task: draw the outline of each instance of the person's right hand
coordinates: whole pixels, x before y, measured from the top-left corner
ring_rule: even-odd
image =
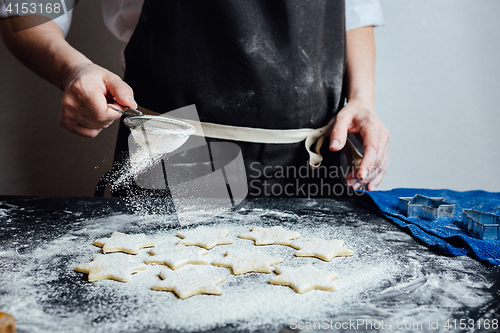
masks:
[[[107,99],[112,99],[121,105],[136,108],[137,104],[134,99],[132,88],[127,84],[117,75],[95,64],[86,64],[77,68],[71,72],[65,85],[65,92],[61,102],[62,106],[60,114],[60,124],[72,133],[86,137],[94,138],[99,134],[101,130],[111,125],[113,121],[121,117],[120,113],[107,107]]]

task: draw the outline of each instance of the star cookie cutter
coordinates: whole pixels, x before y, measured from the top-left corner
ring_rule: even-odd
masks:
[[[451,218],[454,214],[455,205],[445,202],[443,197],[428,197],[418,194],[413,197],[399,197],[399,210],[406,212],[407,217],[412,218],[423,218],[432,221],[437,221],[444,218]]]
[[[462,223],[469,231],[477,237],[483,240],[500,240],[500,216],[489,213],[480,212],[476,210],[468,209],[463,209]]]

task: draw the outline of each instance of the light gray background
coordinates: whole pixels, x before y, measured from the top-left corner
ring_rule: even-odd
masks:
[[[389,171],[380,189],[403,187],[449,188],[455,190],[467,190],[480,189],[500,192],[500,175],[499,171],[500,153],[498,146],[500,139],[500,0],[481,0],[477,1],[459,0],[381,0],[386,26],[375,30],[378,47],[377,81],[378,95],[377,109],[392,135]]]
[[[391,153],[389,171],[379,189],[402,187],[448,188],[456,190],[481,189],[500,192],[500,177],[498,170],[500,151],[496,148],[500,140],[500,101],[497,96],[500,91],[500,0],[381,0],[386,26],[376,29],[378,55],[377,66],[378,112],[391,133]],[[0,195],[53,195],[90,196],[99,178],[111,165],[117,128],[116,124],[104,131],[95,139],[79,138],[58,125],[61,92],[23,68],[0,42]],[[121,75],[119,52],[124,45],[114,39],[103,25],[99,1],[82,1],[76,8],[72,27],[67,40],[95,62]]]

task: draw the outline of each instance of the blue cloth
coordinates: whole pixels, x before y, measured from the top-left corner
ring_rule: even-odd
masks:
[[[451,256],[457,256],[469,254],[483,263],[493,265],[500,265],[500,240],[481,240],[470,233],[462,224],[462,209],[472,209],[493,214],[500,215],[500,193],[495,193],[483,191],[474,191],[460,192],[442,189],[438,190],[406,188],[400,188],[387,191],[381,191],[365,192],[373,202],[361,202],[374,208],[406,230],[416,238],[433,250]],[[416,193],[429,197],[444,197],[445,201],[456,205],[453,218],[448,218],[437,221],[432,221],[416,218],[407,218],[405,213],[398,209],[399,197],[413,197]]]

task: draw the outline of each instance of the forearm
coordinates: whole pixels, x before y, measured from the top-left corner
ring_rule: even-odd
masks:
[[[0,21],[0,30],[2,38],[8,49],[26,66],[43,78],[57,86],[62,90],[65,90],[67,83],[71,81],[73,73],[77,72],[79,68],[93,63],[68,43],[67,43],[61,30],[52,20],[48,22],[26,30],[15,33],[12,32],[7,18]],[[29,16],[9,18],[11,20],[30,20]]]
[[[347,75],[348,101],[354,100],[358,100],[371,106],[374,107],[375,103],[375,51],[374,28],[370,27],[364,27],[351,30],[346,33],[346,55]]]
[[[336,152],[345,146],[348,133],[358,134],[358,138],[362,139],[364,150],[364,155],[359,167],[346,178],[347,184],[356,190],[366,185],[368,190],[374,190],[379,184],[387,171],[390,135],[388,131],[379,118],[375,110],[375,44],[373,27],[364,27],[348,31],[346,37],[347,93],[347,103],[337,114],[336,121],[331,133],[330,142],[330,149]]]

